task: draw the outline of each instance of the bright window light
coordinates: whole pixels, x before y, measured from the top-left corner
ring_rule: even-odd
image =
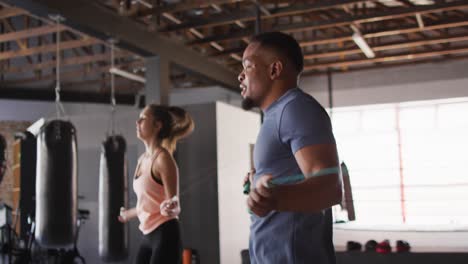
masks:
[[[338,108],[333,109],[333,126],[340,157],[347,165],[349,171],[356,214],[355,224],[418,226],[427,227],[432,225],[447,226],[468,226],[468,211],[466,207],[468,200],[468,174],[465,167],[468,162],[468,119],[464,117],[468,111],[468,97],[449,100],[437,100],[420,102]]]

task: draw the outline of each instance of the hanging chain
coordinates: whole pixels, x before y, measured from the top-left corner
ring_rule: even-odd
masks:
[[[114,73],[110,72],[111,84],[111,99],[110,104],[111,102],[111,134],[114,135],[115,117],[116,106],[115,91],[115,77]],[[115,46],[115,41],[116,40],[112,39],[109,41],[111,44],[111,51],[110,49],[111,57],[111,69],[113,69],[115,65],[115,56],[114,52]]]
[[[61,60],[60,51],[60,23],[65,19],[59,15],[51,15],[50,18],[56,22],[56,81],[55,94],[55,98],[56,110],[57,118],[61,118],[61,114],[65,114],[65,112],[61,103],[60,94],[61,89],[60,84],[60,58]]]

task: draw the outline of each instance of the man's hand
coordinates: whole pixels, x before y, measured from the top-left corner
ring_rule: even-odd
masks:
[[[253,176],[254,176],[256,171],[254,170],[256,169],[251,169],[245,176],[243,180],[243,185],[244,185],[248,182],[250,181],[251,183],[253,180]]]
[[[255,169],[251,169],[246,175],[244,178],[243,183],[243,189],[244,187],[243,193],[247,195],[249,194],[250,190],[251,189],[252,189],[251,183],[253,182],[253,177],[255,174]]]
[[[269,187],[269,182],[273,177],[270,175],[263,175],[257,182],[255,187],[250,190],[249,196],[247,200],[247,205],[251,212],[255,214],[260,217],[264,217],[269,213],[277,208],[278,200],[277,193],[274,188]]]

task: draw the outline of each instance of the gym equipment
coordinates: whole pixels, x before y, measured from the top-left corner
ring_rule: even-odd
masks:
[[[118,217],[120,213],[120,207],[127,207],[127,174],[126,151],[126,143],[124,138],[118,135],[108,137],[103,143],[101,155],[100,166],[99,191],[99,255],[105,261],[118,261],[126,258],[128,253],[128,226],[118,221]]]
[[[42,128],[37,138],[36,204],[36,230],[35,239],[42,247],[57,248],[66,248],[72,246],[76,231],[77,213],[77,153],[76,130],[71,122],[59,120],[48,121]]]
[[[100,163],[99,192],[99,255],[103,261],[119,261],[127,258],[128,252],[128,226],[118,221],[118,217],[120,214],[120,208],[128,206],[127,180],[126,145],[125,139],[121,136],[114,133],[116,105],[115,92],[115,77],[112,71],[110,75],[111,81],[111,93],[110,104],[111,102],[110,134],[102,144],[102,149]],[[115,41],[110,39],[111,57],[111,68],[114,68],[114,47]]]

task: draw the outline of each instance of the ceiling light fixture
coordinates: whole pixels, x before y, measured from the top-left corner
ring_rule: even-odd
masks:
[[[119,69],[115,67],[111,67],[109,70],[110,73],[129,79],[139,82],[144,83],[146,83],[146,79],[145,78],[135,74]]]
[[[368,44],[365,40],[360,32],[355,32],[352,36],[353,41],[356,43],[356,44],[362,51],[366,56],[368,58],[374,58],[375,56],[375,54]]]

